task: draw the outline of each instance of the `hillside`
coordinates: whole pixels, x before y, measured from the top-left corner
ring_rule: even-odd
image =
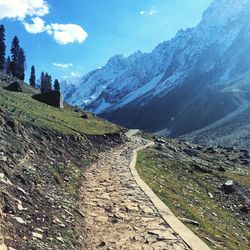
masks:
[[[83,111],[69,107],[62,109],[57,109],[35,101],[31,97],[36,91],[21,82],[24,92],[18,93],[7,91],[3,87],[16,80],[1,74],[0,79],[0,200],[0,245],[2,250],[3,239],[7,246],[17,250],[36,249],[83,249],[85,244],[82,232],[78,230],[78,223],[83,222],[83,215],[79,208],[79,196],[78,189],[83,178],[82,171],[98,157],[99,152],[107,150],[120,144],[123,140],[120,134],[120,128],[88,114],[88,118],[82,117]]]
[[[250,193],[250,174],[249,170],[250,162],[250,158],[249,151],[244,150],[238,151],[231,148],[214,147],[202,146],[186,142],[182,142],[171,139],[162,139],[149,137],[155,141],[155,147],[147,149],[139,153],[137,164],[137,169],[140,175],[143,179],[157,195],[172,211],[179,218],[213,249],[228,249],[232,250],[241,249],[249,249],[250,239],[249,230],[250,216],[249,218],[250,205],[249,201]],[[228,190],[225,184],[230,180],[233,184]]]
[[[245,150],[240,151],[230,148],[200,146],[181,141],[156,137],[131,131],[125,134],[123,129],[82,110],[68,106],[64,109],[54,108],[36,101],[31,97],[38,92],[20,81],[23,92],[9,92],[3,87],[16,80],[1,74],[0,91],[0,247],[19,250],[34,249],[120,249],[122,246],[154,249],[199,249],[200,245],[216,249],[224,247],[228,249],[246,249],[249,242],[249,174],[249,151]],[[147,149],[139,153],[137,168],[140,175],[158,196],[174,213],[168,221],[138,183],[131,167],[135,150],[149,144],[150,140],[155,142],[155,147]],[[172,221],[177,221],[181,228],[173,229]],[[234,185],[225,188],[225,183],[232,180]],[[183,234],[183,228],[188,235]],[[182,224],[176,217],[180,218]]]
[[[193,132],[187,135],[180,137],[198,143],[205,143],[211,145],[221,145],[225,147],[233,147],[249,149],[250,147],[250,131],[250,101],[249,103],[250,97],[250,73],[248,72],[244,74],[233,80],[221,83],[223,87],[220,91],[224,93],[229,93],[229,96],[234,98],[237,108],[233,111],[223,117],[215,122],[199,130]]]
[[[144,53],[138,52],[134,55],[127,57],[119,55],[112,57],[106,65],[87,74],[73,88],[69,88],[66,92],[66,101],[85,108],[113,122],[132,128],[138,128],[153,132],[161,132],[174,137],[190,133],[208,126],[232,114],[243,104],[249,100],[249,81],[246,80],[244,88],[238,88],[240,95],[231,89],[226,89],[224,83],[228,81],[232,82],[243,74],[248,74],[250,63],[249,57],[245,56],[250,52],[249,30],[250,24],[249,14],[250,10],[250,0],[214,0],[204,13],[200,22],[196,27],[185,30],[180,30],[173,39],[160,44],[150,53]]]

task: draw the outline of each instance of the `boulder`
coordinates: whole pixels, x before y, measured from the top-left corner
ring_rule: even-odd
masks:
[[[165,144],[163,144],[159,143],[155,148],[157,148],[155,149],[160,151],[166,149]]]
[[[222,172],[226,172],[226,168],[221,166],[218,168],[218,171]]]
[[[196,221],[186,218],[180,218],[181,221],[185,223],[194,225],[199,227],[200,225],[200,223]]]
[[[187,148],[183,150],[186,154],[192,157],[198,156],[199,154],[199,152],[193,149],[187,149]]]
[[[88,119],[88,114],[87,113],[83,113],[81,116],[81,118],[86,119]]]
[[[17,81],[15,81],[11,83],[6,87],[5,88],[6,90],[16,92],[23,92],[23,87],[21,83]]]
[[[38,101],[54,107],[63,108],[63,96],[61,92],[57,91],[48,91],[50,92],[46,92],[35,95],[32,98]]]
[[[230,194],[236,191],[234,183],[232,180],[229,180],[223,184],[223,189],[226,194]]]

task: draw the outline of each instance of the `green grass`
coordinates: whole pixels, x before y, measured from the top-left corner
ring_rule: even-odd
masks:
[[[32,90],[28,87],[25,88],[27,89],[26,93],[17,93],[8,91],[2,88],[5,84],[4,82],[0,82],[0,107],[2,107],[11,113],[19,120],[25,122],[31,123],[39,127],[51,130],[55,130],[62,133],[66,134],[70,134],[83,135],[81,134],[98,135],[107,134],[116,132],[120,129],[115,125],[98,118],[90,114],[88,119],[81,118],[81,112],[75,112],[72,107],[67,106],[63,109],[55,108],[39,102],[32,99]]]
[[[196,172],[197,173],[188,171],[192,168],[192,162],[187,160],[183,161],[183,160],[160,158],[156,151],[148,149],[138,154],[137,170],[142,178],[152,189],[161,200],[174,212],[177,217],[184,217],[200,222],[200,228],[194,227],[196,226],[186,225],[192,230],[208,244],[212,249],[249,249],[248,242],[241,237],[250,238],[250,233],[247,228],[239,223],[232,214],[225,210],[217,200],[209,197],[208,192],[215,194],[216,191],[210,178],[207,174]]]
[[[250,188],[250,170],[249,170],[245,172],[248,172],[243,175],[243,174],[231,171],[226,172],[225,175],[230,179],[241,184],[242,185],[247,187]]]

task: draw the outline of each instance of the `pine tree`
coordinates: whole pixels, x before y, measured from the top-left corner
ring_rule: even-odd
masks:
[[[44,74],[44,72],[42,72],[41,77],[41,90],[42,94],[44,92],[48,92],[52,91],[52,77],[47,73]]]
[[[56,91],[60,92],[60,84],[58,80],[59,79],[55,79],[54,84],[54,91]]]
[[[30,86],[34,87],[35,89],[36,83],[35,69],[34,64],[31,68],[30,79],[29,80]]]
[[[5,29],[3,25],[0,25],[0,71],[4,70],[5,66],[5,53],[6,49],[5,40]]]
[[[18,73],[17,78],[23,81],[25,78],[25,64],[26,58],[24,52],[22,48],[19,49],[18,60]]]
[[[18,38],[15,36],[12,42],[11,51],[11,63],[10,67],[12,75],[15,77],[16,77],[21,80],[24,80],[25,76],[25,64],[26,58],[23,49],[20,47]]]
[[[40,90],[43,94],[44,90],[44,76],[45,76],[44,72],[41,72],[40,83]]]
[[[5,64],[5,72],[7,75],[11,75],[11,60],[9,56],[8,57]]]
[[[12,41],[11,52],[11,64],[10,66],[11,72],[14,77],[18,77],[18,70],[19,72],[18,65],[19,52],[20,48],[19,41],[17,37],[18,36],[15,36]]]

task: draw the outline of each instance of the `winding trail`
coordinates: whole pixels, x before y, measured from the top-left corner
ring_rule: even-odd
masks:
[[[136,155],[136,150],[148,146],[149,142],[139,137],[133,135],[137,132],[132,130],[127,133],[130,141],[121,146],[110,151],[101,154],[98,161],[87,169],[84,174],[85,177],[80,191],[81,199],[80,209],[85,217],[84,229],[87,249],[102,249],[109,250],[113,249],[144,250],[192,249],[203,250],[209,249],[205,244],[179,221],[164,204],[160,201],[143,181],[139,177],[135,169]]]

